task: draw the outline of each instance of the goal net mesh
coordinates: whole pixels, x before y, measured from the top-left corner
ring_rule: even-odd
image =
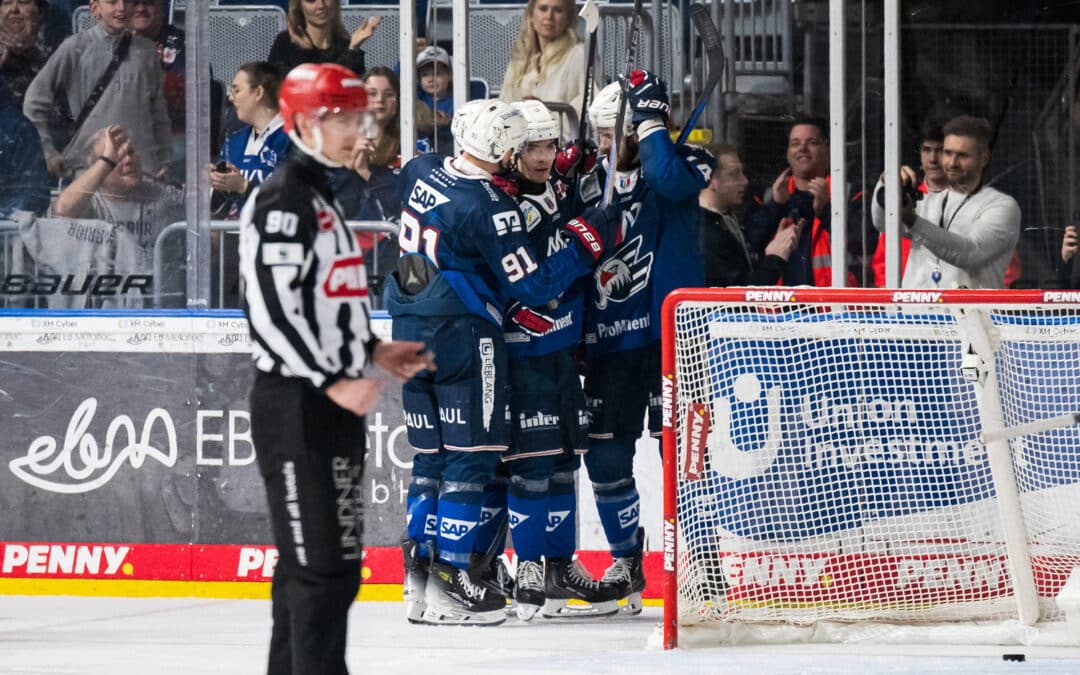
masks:
[[[676,448],[675,489],[678,553],[675,560],[680,623],[861,621],[922,622],[1016,619],[1014,572],[1006,547],[998,490],[1018,491],[1031,569],[1039,599],[1040,621],[1060,619],[1053,600],[1080,559],[1080,427],[1069,424],[1005,440],[1016,485],[996,486],[983,439],[986,396],[964,357],[969,338],[958,311],[980,312],[994,347],[991,381],[995,378],[1005,428],[1080,411],[1080,309],[1018,304],[1007,306],[896,305],[889,303],[773,304],[685,301],[675,308],[673,428]]]

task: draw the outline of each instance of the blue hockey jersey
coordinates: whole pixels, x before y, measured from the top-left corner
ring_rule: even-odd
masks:
[[[283,119],[277,115],[262,133],[256,136],[251,125],[246,125],[230,135],[222,148],[221,159],[235,165],[244,177],[253,185],[261,184],[270,174],[277,164],[287,156],[291,142],[283,128]]]
[[[582,281],[576,281],[555,302],[534,309],[553,321],[553,327],[542,335],[538,336],[522,330],[521,326],[507,317],[504,323],[504,335],[510,358],[526,358],[550,354],[573,347],[581,341],[584,300]],[[573,200],[562,181],[553,179],[544,184],[544,191],[528,195],[523,188],[518,200],[524,219],[530,245],[540,258],[544,259],[569,245],[558,232],[573,216]]]
[[[448,285],[467,310],[502,327],[505,309],[512,298],[527,306],[543,305],[557,296],[575,280],[591,271],[593,261],[575,247],[564,248],[541,259],[530,246],[521,210],[512,198],[492,184],[488,175],[479,170],[467,173],[456,167],[451,159],[441,155],[429,154],[415,157],[403,167],[398,184],[398,194],[403,205],[399,243],[403,254],[422,254],[439,269],[439,282]],[[429,315],[442,313],[425,306],[422,296],[392,297],[397,285],[390,283],[387,290],[388,305],[392,315]],[[446,298],[432,297],[430,303],[443,303]]]
[[[622,208],[622,240],[613,251],[605,251],[588,285],[585,326],[586,355],[601,355],[643,347],[660,339],[660,311],[664,298],[675,288],[704,286],[704,264],[700,249],[698,192],[706,186],[711,175],[711,167],[699,166],[680,155],[667,133],[659,130],[639,139],[640,170],[617,173],[613,201]],[[595,171],[599,184],[603,186],[603,170]]]

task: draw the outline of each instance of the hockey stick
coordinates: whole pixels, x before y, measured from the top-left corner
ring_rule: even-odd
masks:
[[[703,4],[695,4],[690,7],[690,19],[702,41],[703,48],[706,56],[709,74],[699,98],[690,116],[684,124],[676,143],[684,144],[712,93],[718,85],[722,77],[725,66],[725,59],[721,39],[717,28],[711,18],[708,6]]]
[[[577,139],[579,146],[579,165],[582,160],[585,147],[585,141],[588,128],[588,108],[595,78],[595,70],[594,65],[597,47],[597,30],[599,23],[599,10],[593,0],[587,0],[578,15],[586,21],[586,29],[589,36],[588,41],[585,81],[579,120]],[[575,167],[570,178],[572,185],[573,213],[577,213],[580,188],[580,180],[581,172]]]
[[[599,23],[599,10],[593,0],[587,0],[579,13],[580,17],[585,20],[588,39],[587,57],[585,77],[585,84],[583,93],[577,138],[580,143],[584,141],[588,126],[588,121],[587,117],[589,101],[594,84],[595,73],[594,65],[597,47],[597,30]]]
[[[622,132],[625,119],[625,108],[629,76],[635,61],[640,31],[640,18],[643,11],[643,0],[634,0],[632,15],[627,44],[627,56],[621,84],[621,92],[618,105],[612,146],[609,151],[609,163],[601,205],[604,209],[610,204],[614,187],[618,149],[622,141]]]

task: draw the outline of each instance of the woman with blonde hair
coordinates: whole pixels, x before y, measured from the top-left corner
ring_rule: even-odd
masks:
[[[271,48],[267,61],[277,65],[286,73],[301,63],[336,63],[359,73],[365,70],[364,52],[360,48],[361,44],[369,38],[381,22],[381,16],[365,18],[351,35],[347,32],[341,18],[340,0],[289,0],[287,18],[288,29],[277,36]]]
[[[548,102],[567,103],[576,109],[580,106],[584,90],[585,59],[584,50],[575,29],[575,0],[529,0],[500,93],[500,99],[507,101],[516,101],[533,97]]]

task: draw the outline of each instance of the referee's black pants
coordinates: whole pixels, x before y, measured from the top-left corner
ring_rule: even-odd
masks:
[[[302,380],[257,372],[251,395],[251,427],[259,469],[266,486],[270,518],[279,557],[272,581],[272,630],[268,671],[271,675],[346,674],[345,656],[348,610],[360,587],[362,526],[360,492],[365,436],[365,420],[337,406],[325,395]]]

